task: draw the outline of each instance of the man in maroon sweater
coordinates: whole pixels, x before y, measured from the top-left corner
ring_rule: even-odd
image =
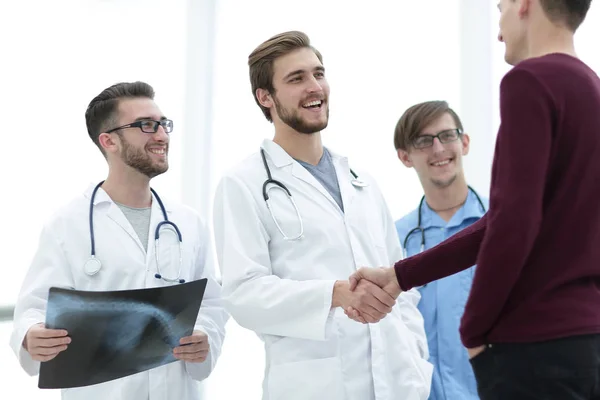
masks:
[[[515,67],[503,78],[500,88],[501,125],[498,133],[492,171],[489,212],[481,220],[426,252],[398,262],[393,268],[361,269],[349,279],[354,286],[361,278],[373,281],[393,295],[455,273],[477,264],[472,288],[461,323],[461,338],[469,353],[482,399],[600,399],[600,79],[590,68],[576,57],[573,36],[588,11],[591,0],[501,0],[499,6],[501,12],[499,40],[506,44],[505,60]],[[356,319],[360,314],[351,309],[346,312]]]

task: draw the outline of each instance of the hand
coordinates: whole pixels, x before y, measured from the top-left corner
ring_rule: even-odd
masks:
[[[61,352],[67,349],[68,346],[71,342],[71,338],[67,336],[68,334],[67,330],[57,329],[46,329],[44,323],[40,323],[30,327],[26,334],[23,342],[23,346],[28,353],[29,353],[33,360],[44,362],[51,360],[57,356]]]
[[[180,360],[189,362],[200,363],[205,361],[208,355],[209,347],[208,337],[206,333],[196,330],[189,336],[181,338],[180,341],[181,346],[176,347],[173,351],[174,357]]]
[[[333,305],[336,307],[342,307],[345,311],[349,308],[360,310],[362,323],[376,323],[387,315],[395,304],[395,300],[379,287],[370,282],[365,280],[360,282],[358,286],[351,292],[349,283],[345,281],[338,281],[334,287],[334,296]]]
[[[361,268],[349,278],[351,290],[355,290],[361,282],[369,281],[383,289],[391,298],[395,299],[400,295],[401,291],[393,268],[385,268]],[[344,309],[345,314],[352,319],[363,324],[368,322],[362,312],[351,306]]]
[[[350,285],[350,290],[354,290],[361,280],[368,280],[381,288],[393,298],[396,300],[402,291],[400,288],[395,272],[394,268],[385,267],[377,268],[366,268],[362,267],[349,277]]]
[[[482,345],[474,348],[467,349],[468,353],[469,359],[471,359],[475,357],[484,351],[485,351],[486,347],[486,345]]]

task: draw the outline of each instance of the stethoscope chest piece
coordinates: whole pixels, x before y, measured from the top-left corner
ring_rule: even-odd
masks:
[[[95,257],[90,257],[86,262],[84,266],[84,270],[87,275],[92,276],[98,273],[101,268],[101,262]]]
[[[363,188],[368,186],[368,183],[365,182],[357,178],[353,178],[351,182],[353,186],[360,188]]]

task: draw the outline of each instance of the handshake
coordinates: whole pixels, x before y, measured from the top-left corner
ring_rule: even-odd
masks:
[[[396,277],[394,268],[386,267],[380,268],[361,268],[349,277],[349,281],[338,281],[334,287],[333,300],[333,307],[342,307],[346,315],[353,320],[363,323],[374,323],[378,322],[382,319],[390,312],[402,290],[400,288]]]

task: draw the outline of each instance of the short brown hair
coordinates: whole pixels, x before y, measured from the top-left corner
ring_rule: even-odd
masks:
[[[405,111],[399,120],[395,128],[394,141],[395,148],[407,151],[416,137],[421,134],[422,130],[428,125],[432,123],[444,114],[447,113],[451,115],[458,129],[463,130],[463,126],[458,116],[455,111],[451,109],[446,101],[427,101],[412,106]]]
[[[87,130],[89,135],[92,140],[100,149],[104,153],[99,142],[99,135],[103,132],[115,127],[119,102],[119,100],[127,98],[137,98],[141,97],[154,99],[154,90],[148,83],[138,81],[136,82],[123,82],[115,84],[105,89],[89,103],[85,115]]]
[[[540,0],[542,8],[550,20],[555,23],[564,23],[572,32],[576,31],[584,20],[590,7],[592,0]]]
[[[300,48],[309,48],[313,50],[321,63],[323,62],[321,53],[312,46],[311,46],[309,37],[304,33],[299,31],[290,31],[276,35],[259,45],[248,57],[249,72],[252,91],[256,102],[269,122],[272,122],[272,120],[269,109],[261,105],[257,97],[256,92],[259,88],[266,90],[273,95],[275,91],[273,84],[273,64],[276,59]]]

